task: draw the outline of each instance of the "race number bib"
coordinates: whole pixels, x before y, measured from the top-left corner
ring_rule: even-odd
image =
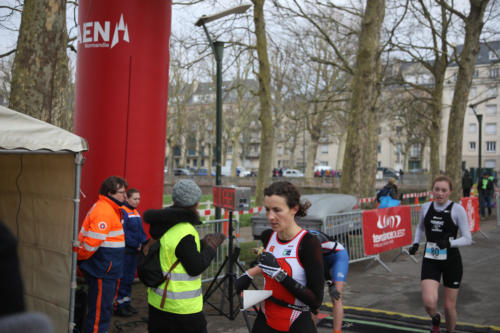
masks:
[[[426,245],[425,253],[424,257],[429,259],[438,260],[446,260],[447,258],[447,249],[440,249],[437,245],[436,243],[431,242],[427,242]]]

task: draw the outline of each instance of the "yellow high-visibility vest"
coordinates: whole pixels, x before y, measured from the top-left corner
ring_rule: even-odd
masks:
[[[203,302],[201,283],[201,275],[195,276],[190,276],[180,262],[172,271],[169,284],[168,284],[165,302],[163,308],[161,308],[161,303],[165,282],[156,288],[148,288],[148,303],[152,306],[160,310],[172,313],[181,314],[190,314],[202,312]],[[160,239],[160,263],[165,276],[170,268],[176,261],[175,250],[181,239],[188,235],[194,236],[198,251],[200,251],[200,242],[198,233],[192,224],[185,222],[177,224],[169,229]]]

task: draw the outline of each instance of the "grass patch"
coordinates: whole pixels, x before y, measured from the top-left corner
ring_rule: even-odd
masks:
[[[242,227],[251,226],[251,214],[241,214],[243,215],[239,215],[239,226]]]
[[[261,241],[249,241],[251,242],[249,242],[239,243],[240,251],[239,261],[245,262],[246,268],[249,268],[249,264],[256,259],[256,255],[254,252],[254,248],[258,248],[262,246],[262,245]]]

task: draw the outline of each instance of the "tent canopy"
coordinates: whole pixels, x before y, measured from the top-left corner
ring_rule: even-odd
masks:
[[[88,149],[86,141],[80,137],[60,128],[4,107],[0,106],[0,202],[0,218],[18,239],[18,252],[24,287],[25,302],[28,310],[42,312],[50,318],[57,333],[68,332],[71,305],[74,295],[71,285],[75,275],[76,259],[72,251],[73,238],[77,232],[78,222],[75,214],[78,210],[80,172],[82,160],[81,152]]]
[[[0,106],[0,149],[7,150],[25,149],[30,151],[45,150],[56,152],[61,151],[80,152],[88,150],[88,146],[86,140],[74,134],[55,126],[2,106]]]

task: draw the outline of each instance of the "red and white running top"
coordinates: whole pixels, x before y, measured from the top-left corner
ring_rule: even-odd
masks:
[[[302,285],[306,286],[306,276],[305,271],[298,257],[298,250],[301,240],[308,231],[303,229],[291,240],[285,243],[279,241],[276,232],[273,232],[265,250],[272,253],[276,258],[282,269],[286,271],[287,275],[291,277]],[[263,309],[266,316],[266,321],[268,325],[274,329],[281,331],[288,331],[293,322],[303,312],[278,305],[270,300],[266,300]],[[306,305],[294,296],[282,285],[278,282],[264,274],[265,282],[264,289],[273,291],[273,297],[293,305],[303,306]]]

